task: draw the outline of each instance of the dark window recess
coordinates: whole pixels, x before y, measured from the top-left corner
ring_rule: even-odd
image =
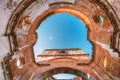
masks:
[[[92,16],[94,21],[96,22],[94,23],[104,23],[104,17],[98,14],[96,14]]]
[[[62,51],[58,54],[61,56],[66,56],[67,55],[65,51]]]

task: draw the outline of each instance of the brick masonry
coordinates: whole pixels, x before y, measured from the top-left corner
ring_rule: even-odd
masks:
[[[82,70],[83,72],[90,73],[90,75],[94,77],[98,80],[110,80],[112,79],[117,80],[120,76],[120,59],[117,57],[113,57],[110,55],[108,50],[104,48],[100,45],[95,42],[97,42],[108,45],[110,46],[111,44],[112,36],[116,28],[112,21],[111,22],[110,17],[108,14],[111,14],[111,8],[109,8],[104,5],[102,5],[109,9],[108,13],[107,15],[103,8],[101,8],[100,4],[97,5],[94,1],[86,0],[75,0],[74,5],[72,1],[72,5],[70,4],[59,4],[49,5],[46,0],[41,0],[43,1],[36,0],[39,2],[34,2],[34,0],[23,0],[25,1],[20,0],[16,2],[16,0],[13,0],[13,2],[10,2],[10,0],[4,0],[0,5],[0,9],[2,12],[0,15],[0,21],[2,22],[0,25],[1,29],[0,30],[0,34],[2,37],[0,38],[1,42],[0,43],[1,43],[0,48],[1,46],[0,52],[3,54],[10,53],[16,55],[17,57],[11,59],[10,62],[11,70],[14,80],[18,79],[24,80],[28,79],[32,79],[47,71],[48,70],[59,67],[69,67],[74,68],[78,70]],[[93,58],[90,64],[85,66],[81,65],[77,66],[75,62],[71,63],[71,61],[66,64],[66,63],[63,58],[62,60],[61,58],[62,64],[55,64],[58,60],[57,59],[55,63],[53,62],[50,63],[50,66],[39,66],[35,61],[34,57],[33,46],[35,43],[37,39],[37,35],[35,31],[40,23],[41,22],[47,17],[52,14],[56,14],[56,10],[63,9],[65,8],[73,10],[76,10],[85,15],[90,22],[90,24],[86,24],[88,23],[83,19],[82,19],[86,25],[88,29],[88,39],[90,40],[94,47],[93,48]],[[109,2],[116,13],[112,15],[114,15],[116,19],[116,22],[119,26],[118,21],[119,17],[120,19],[119,11],[120,13],[120,7],[119,5],[120,1],[116,0],[108,0],[108,4]],[[8,39],[4,38],[4,35],[8,35],[13,33],[16,37],[17,44],[14,45],[18,47],[16,50],[11,50],[15,52],[10,52],[10,47]],[[23,19],[24,21],[24,16],[30,16],[32,19],[31,25],[26,30],[21,26]],[[99,15],[104,17],[104,22],[103,24],[99,23],[95,23],[92,16],[97,14],[99,14]],[[16,62],[20,57],[24,57],[25,61],[25,63],[22,69],[18,69],[16,66]],[[44,6],[46,7],[42,8],[37,7],[43,5],[42,6],[46,5]],[[29,77],[34,73],[33,78]],[[16,33],[19,28],[19,34]],[[102,0],[99,1],[106,3],[106,2]],[[106,63],[106,67],[104,67],[105,62]],[[10,18],[11,14],[13,16]],[[12,11],[16,10],[15,11],[15,12]],[[82,16],[79,17],[82,18]],[[7,43],[6,44],[6,45],[3,44]],[[19,6],[17,5],[20,4]],[[117,29],[119,32],[118,28]]]

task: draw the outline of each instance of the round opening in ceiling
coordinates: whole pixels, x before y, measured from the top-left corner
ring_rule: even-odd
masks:
[[[41,54],[44,50],[49,49],[74,49],[78,48],[82,50],[85,53],[90,55],[91,58],[92,52],[92,47],[93,47],[91,42],[88,39],[88,30],[86,26],[85,25],[82,20],[75,16],[68,13],[64,13],[66,12],[62,13],[59,13],[52,15],[48,17],[43,21],[42,22],[36,31],[37,33],[38,38],[36,43],[33,48],[34,48],[35,57],[36,57]]]

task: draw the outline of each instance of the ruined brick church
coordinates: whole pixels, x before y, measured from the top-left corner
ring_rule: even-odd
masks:
[[[57,80],[59,79],[55,79],[52,75],[62,73],[69,73],[78,76],[73,79],[66,79],[69,80],[120,80],[120,0],[0,0],[0,55],[0,80]],[[36,31],[41,23],[48,17],[55,14],[59,13],[63,13],[61,12],[65,12],[67,13],[75,16],[83,21],[83,22],[86,26],[88,30],[87,34],[87,39],[91,42],[93,46],[92,51],[93,49],[93,53],[92,58],[85,54],[82,49],[46,49],[42,54],[38,56],[37,60],[35,59],[34,54],[33,46],[35,45],[38,38],[37,35]],[[64,79],[60,79],[58,80],[62,80]]]

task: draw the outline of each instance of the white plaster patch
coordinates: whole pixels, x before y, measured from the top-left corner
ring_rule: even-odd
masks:
[[[21,35],[28,34],[28,29],[26,28],[27,29],[22,28],[18,28],[16,32],[16,35]]]
[[[47,60],[50,60],[55,58],[53,57],[44,57],[46,58],[42,57],[38,57],[34,60],[36,60],[36,62]]]
[[[85,60],[89,60],[91,58],[88,56],[80,56],[80,59]]]
[[[9,52],[10,52],[10,48],[9,41],[7,36],[2,36],[4,37],[0,37],[0,56],[4,57],[2,56],[5,55]]]
[[[25,10],[26,11],[22,14],[27,15],[29,15],[32,19],[33,22],[35,18],[45,11],[49,8],[48,4],[45,2],[42,3],[41,1],[37,1],[33,3]]]
[[[10,0],[0,0],[0,36],[5,34],[7,26],[9,20],[11,15],[12,15],[12,13],[15,9],[17,6],[22,0],[13,0],[12,4],[11,2],[10,4]],[[17,3],[13,5],[13,2],[14,2]],[[10,5],[12,6],[8,6],[8,4]],[[15,1],[16,1],[17,2],[15,2]],[[10,7],[10,8],[9,9],[9,7]]]
[[[116,57],[118,58],[119,56],[117,52],[113,52],[113,49],[110,48],[110,45],[104,44],[99,42],[95,42],[98,44],[102,46],[102,48],[106,49],[110,54],[111,56]]]
[[[35,18],[45,11],[49,8],[49,4],[57,2],[66,2],[73,3],[76,1],[74,0],[44,0],[40,1],[42,0],[37,0],[37,1],[33,3],[25,10],[23,14],[25,15],[29,15],[32,19],[32,23],[35,19]]]
[[[2,66],[0,63],[0,80],[5,80],[3,76],[4,76]]]

